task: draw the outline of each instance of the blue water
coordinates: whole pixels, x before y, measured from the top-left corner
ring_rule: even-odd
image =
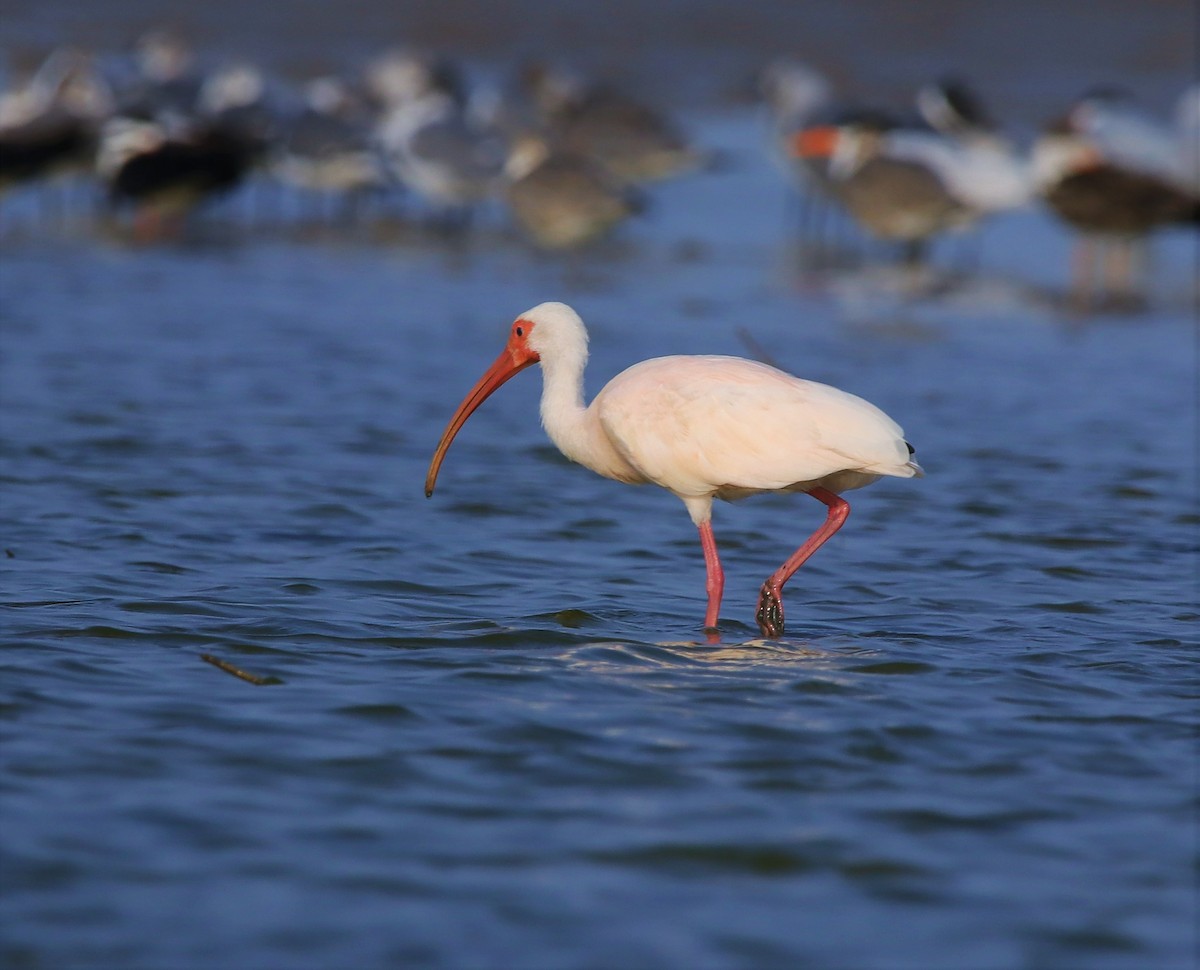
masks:
[[[827,275],[805,270],[788,240],[782,182],[760,155],[756,119],[740,113],[697,121],[702,138],[733,150],[739,164],[660,188],[651,215],[584,260],[538,258],[489,221],[464,247],[426,236],[257,232],[226,213],[195,241],[144,249],[88,231],[16,234],[0,248],[0,962],[9,967],[637,967],[1192,968],[1197,950],[1196,345],[1189,238],[1158,239],[1149,308],[1130,315],[1073,316],[1061,304],[1069,239],[1039,211],[1011,216],[936,254],[949,283],[913,294],[878,266]],[[590,390],[633,361],[660,353],[767,353],[781,366],[868,397],[902,422],[929,476],[853,492],[851,521],[787,586],[788,636],[763,642],[752,618],[759,583],[822,519],[823,507],[799,495],[717,507],[715,524],[728,575],[720,645],[703,642],[704,562],[686,511],[670,494],[609,483],[561,459],[538,429],[536,370],[499,391],[458,436],[432,501],[421,490],[430,453],[453,406],[498,351],[511,318],[544,298],[573,302],[593,329]],[[205,663],[205,654],[267,680],[256,686]]]

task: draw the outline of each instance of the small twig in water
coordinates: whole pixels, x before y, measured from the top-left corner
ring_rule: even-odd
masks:
[[[200,654],[201,659],[210,664],[234,676],[257,686],[273,685],[283,683],[279,678],[269,676],[265,677],[249,673],[224,660],[209,654]]]

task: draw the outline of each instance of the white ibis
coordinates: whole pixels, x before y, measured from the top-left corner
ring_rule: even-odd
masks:
[[[513,321],[504,350],[462,401],[440,438],[426,477],[426,495],[431,497],[443,459],[460,428],[487,397],[521,370],[540,362],[544,381],[540,408],[542,422],[551,440],[565,456],[607,478],[632,484],[655,483],[681,498],[698,528],[707,570],[705,628],[715,632],[725,579],[711,525],[713,498],[732,500],[763,492],[806,492],[828,507],[826,522],[764,582],[760,592],[757,621],[764,636],[779,637],[784,629],[781,589],[795,571],[844,524],[850,506],[838,493],[867,485],[885,475],[907,478],[923,475],[899,426],[878,408],[858,397],[826,385],[797,378],[759,362],[725,356],[670,356],[643,361],[618,374],[586,407],[583,400],[583,374],[587,357],[587,332],[578,314],[564,303],[548,302],[528,310]]]

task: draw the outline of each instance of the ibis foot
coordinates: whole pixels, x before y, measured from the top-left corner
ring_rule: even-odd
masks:
[[[768,581],[761,588],[756,618],[760,631],[766,638],[777,638],[783,635],[784,629],[784,612],[779,590],[772,587]]]

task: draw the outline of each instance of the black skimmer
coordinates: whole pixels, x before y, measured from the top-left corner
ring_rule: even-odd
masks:
[[[1073,299],[1081,308],[1089,307],[1095,294],[1119,309],[1141,304],[1142,267],[1145,241],[1152,232],[1166,227],[1200,223],[1200,192],[1189,173],[1184,148],[1171,130],[1109,95],[1092,94],[1080,100],[1038,138],[1033,149],[1033,173],[1040,195],[1053,213],[1080,235],[1074,258]]]
[[[257,158],[259,148],[213,124],[193,124],[174,128],[162,122],[121,117],[110,120],[103,132],[96,169],[115,208],[134,207],[134,229],[140,239],[147,241],[178,232],[186,215],[204,201],[227,192],[239,185]]]
[[[850,111],[845,120],[810,125],[793,137],[793,154],[815,167],[819,183],[839,200],[872,237],[900,243],[908,260],[919,261],[929,240],[945,232],[963,229],[984,216],[1024,205],[1031,199],[1032,184],[1027,163],[1017,155],[1008,142],[989,128],[958,123],[945,133],[922,126],[900,123],[882,112]]]
[[[896,155],[892,129],[887,123],[872,119],[840,124],[816,124],[795,135],[793,150],[797,157],[815,165],[823,184],[867,233],[877,239],[900,244],[905,262],[912,264],[921,262],[929,240],[949,229],[965,226],[974,219],[974,211],[950,191],[942,178],[925,158]]]
[[[90,167],[95,151],[99,126],[113,109],[112,94],[104,80],[94,70],[90,57],[76,50],[65,48],[52,52],[27,84],[0,97],[0,191],[15,184],[70,171],[81,171]]]
[[[960,79],[948,78],[920,87],[916,99],[918,111],[935,133],[897,132],[893,151],[900,157],[924,158],[955,196],[981,215],[989,215],[1026,206],[1033,200],[1034,189],[1029,160],[999,128],[975,93]]]
[[[253,167],[263,159],[274,138],[276,119],[269,102],[267,82],[258,68],[245,64],[230,64],[200,78],[194,88],[188,75],[187,111],[179,110],[183,100],[158,95],[172,89],[141,85],[129,108],[111,117],[102,130],[96,170],[115,209],[133,208],[135,233],[144,240],[178,233],[186,216],[200,204],[225,194],[242,183]]]
[[[981,134],[992,135],[997,131],[997,126],[981,100],[972,88],[959,77],[944,77],[919,87],[915,98],[916,108],[921,117],[931,128],[948,136],[969,139]]]

